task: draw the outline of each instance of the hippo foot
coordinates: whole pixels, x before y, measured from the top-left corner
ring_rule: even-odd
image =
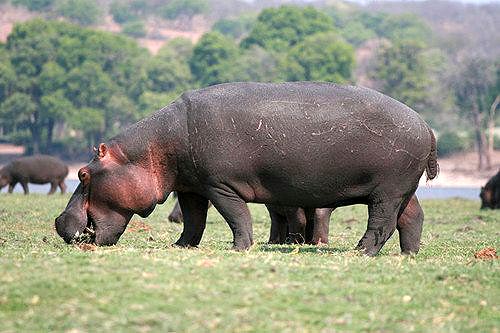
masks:
[[[177,241],[172,245],[179,247],[188,248],[193,247],[197,247],[199,244],[201,239],[201,235],[199,236],[195,235],[191,237],[186,237],[183,235],[182,234],[178,241]]]
[[[290,233],[287,239],[287,243],[290,244],[301,244],[301,245],[305,243],[305,239],[301,233]]]
[[[175,223],[182,224],[183,222],[182,218],[181,218],[177,216],[175,216],[169,215],[168,218],[169,221],[173,223]]]
[[[177,243],[172,244],[173,247],[184,248],[196,248],[199,246],[193,245],[195,246],[185,243],[179,243],[179,241],[175,242]]]
[[[232,249],[236,251],[244,251],[249,250],[252,245],[253,245],[253,241],[251,237],[247,237],[243,238],[235,239]]]
[[[369,256],[373,256],[377,255],[381,248],[383,244],[384,243],[377,245],[374,239],[373,238],[370,242],[370,236],[369,238],[366,234],[358,243],[358,244],[355,249],[359,251],[362,251],[365,255]]]

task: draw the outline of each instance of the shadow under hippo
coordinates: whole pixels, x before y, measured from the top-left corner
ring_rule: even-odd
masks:
[[[185,93],[173,103],[131,126],[105,144],[101,144],[94,159],[79,171],[80,184],[66,208],[56,220],[56,231],[68,243],[81,240],[82,232],[88,240],[99,245],[116,244],[134,213],[146,217],[174,191],[178,193],[179,203],[184,213],[183,232],[175,245],[186,247],[199,245],[205,228],[209,200],[228,223],[232,231],[236,250],[247,250],[253,243],[252,221],[246,202],[262,203],[280,206],[312,208],[333,208],[355,204],[366,204],[368,208],[368,228],[356,247],[368,255],[376,255],[398,226],[398,217],[402,215],[417,188],[419,179],[426,170],[429,180],[437,176],[436,141],[431,130],[418,114],[402,103],[371,89],[325,83],[295,82],[291,83],[232,83],[218,85]],[[402,235],[409,230],[418,232],[421,228],[409,226],[400,230]],[[412,236],[415,245],[421,238]]]

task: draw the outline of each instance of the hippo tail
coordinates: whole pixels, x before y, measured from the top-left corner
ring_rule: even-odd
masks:
[[[437,161],[437,146],[436,139],[432,130],[432,129],[428,128],[431,138],[431,150],[427,158],[427,162],[426,169],[427,180],[431,180],[433,179],[438,175],[439,171],[439,165]]]

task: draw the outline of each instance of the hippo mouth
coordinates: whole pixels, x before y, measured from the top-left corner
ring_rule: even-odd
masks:
[[[80,244],[84,243],[91,244],[95,244],[96,234],[95,229],[95,225],[94,221],[90,215],[88,214],[87,220],[87,224],[82,232],[76,231],[76,232],[71,242],[73,244]]]

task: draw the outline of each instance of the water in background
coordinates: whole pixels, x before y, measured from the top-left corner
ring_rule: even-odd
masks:
[[[432,187],[422,186],[417,189],[417,195],[419,199],[444,199],[449,198],[456,197],[475,200],[479,200],[480,188],[454,187]],[[51,186],[47,184],[43,185],[29,184],[29,189],[31,193],[47,193]],[[76,180],[65,180],[68,187],[68,192],[73,192],[76,188],[79,182]],[[22,188],[19,183],[15,188],[13,192],[19,193],[23,193]],[[6,188],[2,192],[6,193]]]

